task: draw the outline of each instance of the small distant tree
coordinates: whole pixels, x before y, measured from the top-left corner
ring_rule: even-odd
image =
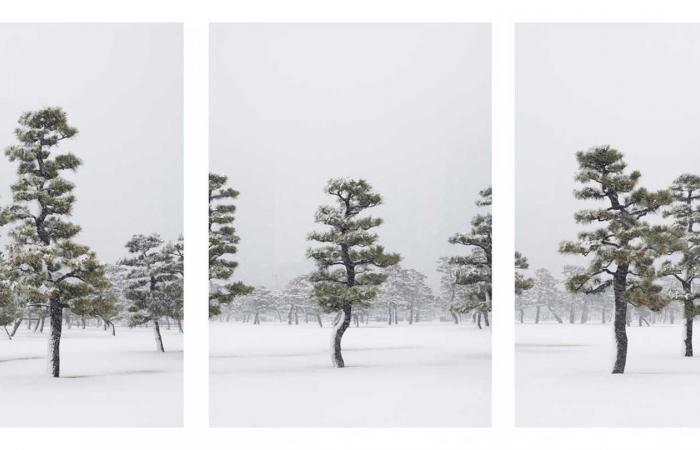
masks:
[[[248,321],[250,317],[252,317],[254,326],[260,324],[260,318],[263,313],[273,310],[277,312],[276,304],[278,301],[277,295],[263,286],[256,286],[251,292],[240,297],[237,301],[240,301],[244,317],[244,321]]]
[[[674,297],[681,301],[684,307],[685,329],[684,337],[685,357],[693,357],[693,324],[695,316],[700,314],[700,308],[695,304],[695,300],[700,298],[700,293],[692,291],[695,280],[700,279],[700,176],[689,174],[683,174],[674,180],[670,188],[673,198],[673,202],[668,210],[664,211],[663,216],[673,218],[673,226],[681,235],[678,251],[678,259],[664,261],[660,274],[674,278],[681,286],[682,294]]]
[[[23,114],[15,131],[18,144],[8,147],[5,152],[10,162],[17,162],[17,181],[11,185],[13,204],[6,210],[4,220],[15,225],[10,234],[8,261],[16,269],[19,295],[30,304],[48,311],[51,327],[48,349],[49,372],[54,377],[60,377],[60,346],[62,331],[63,309],[70,307],[73,301],[89,295],[105,285],[104,269],[88,246],[76,244],[73,240],[81,230],[79,226],[68,221],[75,199],[73,192],[74,184],[61,175],[67,171],[76,171],[82,162],[72,153],[58,153],[59,145],[76,135],[78,130],[68,124],[67,115],[59,108],[47,108]]]
[[[385,253],[384,248],[377,244],[379,237],[372,229],[382,225],[382,219],[369,216],[360,216],[366,210],[380,205],[382,200],[380,195],[374,192],[369,184],[364,180],[342,179],[330,179],[324,191],[336,201],[335,206],[320,206],[315,216],[315,222],[330,227],[327,231],[310,233],[307,239],[323,245],[307,250],[307,256],[315,262],[317,270],[309,277],[314,287],[314,296],[322,308],[328,312],[338,312],[339,316],[333,329],[331,341],[331,360],[334,367],[341,368],[345,366],[341,351],[341,340],[350,323],[354,306],[369,307],[377,295],[377,288],[386,280],[386,275],[375,268],[386,268],[399,262],[400,255],[392,253]]]
[[[576,222],[583,225],[600,224],[596,229],[580,232],[576,241],[564,242],[560,245],[560,253],[591,256],[592,260],[582,273],[574,274],[565,284],[572,292],[599,293],[609,288],[613,290],[615,307],[614,328],[616,344],[616,357],[612,373],[624,373],[628,342],[626,330],[627,304],[644,305],[653,310],[659,310],[667,301],[661,293],[661,287],[654,283],[656,275],[653,265],[656,257],[673,240],[667,227],[649,225],[643,218],[658,211],[662,207],[671,203],[671,194],[665,190],[653,192],[637,187],[641,174],[637,171],[625,173],[626,165],[620,152],[607,145],[576,153],[579,169],[574,179],[584,186],[575,192],[575,198],[583,200],[607,201],[607,205],[601,208],[581,210],[575,214]]]
[[[237,253],[237,245],[240,240],[233,225],[235,218],[236,207],[232,202],[238,197],[239,192],[232,188],[226,186],[227,180],[226,176],[209,173],[209,279],[210,283],[209,304],[209,317],[221,314],[221,305],[230,303],[235,297],[252,293],[252,288],[240,282],[227,283],[233,274],[238,263],[230,258]],[[225,286],[213,286],[218,281],[226,282]]]
[[[464,291],[464,287],[457,285],[457,275],[459,271],[456,265],[451,263],[449,257],[442,257],[438,259],[437,268],[437,272],[440,273],[440,293],[438,300],[441,307],[451,315],[454,324],[459,324],[459,316],[457,312],[459,300],[465,293],[459,291]]]
[[[492,280],[492,217],[490,213],[476,215],[471,221],[471,230],[466,233],[458,233],[448,239],[451,244],[464,245],[472,251],[468,256],[455,256],[450,258],[450,262],[457,267],[456,284],[467,287],[469,293],[463,296],[460,304],[455,308],[457,312],[463,312],[476,311],[481,317],[482,313],[488,326],[488,315],[491,310]],[[492,191],[490,187],[479,192],[480,198],[475,202],[477,206],[490,207],[492,203]]]
[[[174,276],[169,269],[171,261],[167,253],[161,248],[163,241],[158,234],[144,235],[136,234],[127,242],[126,247],[132,256],[121,260],[119,264],[129,269],[127,276],[128,285],[125,294],[129,302],[129,327],[146,324],[150,322],[153,326],[157,351],[165,352],[160,329],[160,319],[167,316],[172,317],[176,302],[168,288],[169,284],[173,282]]]

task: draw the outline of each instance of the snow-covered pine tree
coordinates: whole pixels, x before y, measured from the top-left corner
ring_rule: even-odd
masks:
[[[485,214],[478,214],[471,221],[471,230],[466,233],[458,233],[448,239],[449,243],[463,245],[471,249],[471,254],[466,256],[455,256],[450,258],[450,262],[458,267],[455,284],[469,288],[469,294],[461,297],[461,302],[454,308],[459,313],[476,311],[480,318],[482,314],[488,326],[488,315],[491,310],[492,280],[492,216],[490,212]],[[492,203],[492,189],[489,187],[479,192],[480,198],[475,202],[477,206],[490,207]]]
[[[168,316],[174,319],[178,326],[179,331],[183,332],[182,322],[184,315],[184,241],[183,236],[179,236],[178,241],[166,243],[163,248],[164,257],[166,261],[165,271],[172,276],[165,280],[164,292],[172,299],[172,309]]]
[[[664,261],[660,273],[673,278],[681,285],[682,293],[678,298],[683,304],[684,308],[685,328],[684,338],[685,356],[689,357],[693,356],[693,322],[696,315],[700,314],[700,308],[695,304],[695,300],[700,298],[700,293],[693,291],[693,283],[700,278],[700,176],[689,174],[683,174],[674,180],[670,188],[673,198],[673,202],[670,208],[663,213],[664,217],[672,217],[673,225],[681,234],[681,245],[678,250],[680,258]]]
[[[559,283],[548,269],[540,268],[535,271],[535,275],[534,284],[531,290],[530,297],[533,301],[533,305],[536,309],[535,323],[539,323],[541,316],[541,308],[545,307],[558,323],[564,323],[556,310],[561,302],[561,293],[559,290]]]
[[[566,285],[569,290],[587,293],[598,293],[612,287],[614,295],[614,330],[616,345],[616,357],[612,373],[624,373],[628,343],[626,328],[627,304],[644,305],[654,310],[662,307],[667,301],[661,293],[661,287],[654,283],[656,274],[653,264],[657,255],[673,241],[670,230],[666,227],[649,225],[643,218],[648,215],[658,212],[660,208],[673,202],[669,191],[650,192],[644,188],[637,187],[641,174],[637,171],[625,173],[626,166],[621,153],[607,145],[575,153],[579,167],[575,179],[584,186],[575,192],[576,199],[606,201],[608,205],[601,208],[580,210],[575,215],[576,222],[583,225],[603,224],[594,230],[579,232],[577,241],[561,242],[560,253],[593,256],[584,273],[576,274],[567,280]]]
[[[23,306],[16,294],[17,282],[17,273],[16,268],[9,264],[4,255],[0,251],[0,324],[4,329],[9,339],[12,339],[21,322],[22,312]],[[12,331],[8,330],[8,325],[12,325]]]
[[[466,294],[463,286],[457,285],[456,281],[459,270],[456,265],[451,263],[449,257],[439,257],[437,264],[437,272],[440,273],[440,293],[438,301],[441,307],[451,315],[454,324],[459,324],[460,317],[457,311],[460,301],[461,296]]]
[[[171,262],[170,256],[161,248],[163,241],[159,235],[154,233],[150,235],[135,234],[126,244],[129,253],[133,256],[120,260],[119,264],[129,269],[126,278],[128,283],[125,294],[129,302],[129,326],[137,326],[151,322],[153,326],[157,351],[165,352],[160,329],[160,320],[164,317],[172,317],[177,300],[168,289],[168,285],[173,282],[175,275],[168,269]]]
[[[80,231],[80,227],[68,221],[75,199],[73,194],[74,184],[61,176],[66,171],[76,171],[82,162],[72,153],[57,153],[60,143],[77,135],[77,130],[68,124],[67,115],[59,108],[47,108],[42,110],[22,114],[15,132],[19,144],[8,147],[5,152],[10,162],[18,162],[16,182],[12,185],[13,203],[6,213],[7,221],[16,225],[10,234],[9,261],[18,271],[18,284],[21,295],[32,305],[39,305],[49,313],[51,328],[48,349],[49,372],[54,377],[60,377],[60,349],[63,309],[69,307],[72,301],[86,296],[105,285],[104,270],[94,253],[86,246],[76,244],[73,239]]]
[[[518,295],[522,294],[525,291],[532,288],[534,283],[534,280],[525,276],[524,274],[518,271],[525,270],[529,268],[529,263],[526,257],[519,252],[516,251],[514,255],[515,273],[515,294]]]
[[[243,295],[236,299],[236,302],[240,302],[242,312],[246,322],[252,318],[254,325],[259,325],[261,322],[261,315],[268,311],[275,311],[279,316],[279,311],[277,307],[278,297],[271,291],[264,286],[257,286],[249,293]]]
[[[382,225],[382,219],[369,216],[362,216],[363,212],[381,204],[382,199],[365,180],[337,178],[329,180],[324,190],[337,202],[334,206],[320,206],[315,216],[315,222],[328,226],[330,229],[322,232],[316,231],[308,234],[308,240],[319,242],[324,245],[307,250],[307,256],[315,261],[317,270],[309,277],[314,286],[314,297],[325,311],[339,313],[331,338],[331,360],[334,367],[341,368],[345,366],[341,351],[342,338],[352,319],[353,306],[368,307],[376,297],[378,287],[386,280],[386,275],[373,269],[385,268],[398,263],[401,257],[397,254],[385,252],[383,247],[377,244],[379,236],[370,230]]]
[[[237,253],[237,245],[240,240],[233,225],[235,218],[236,206],[232,203],[240,193],[231,187],[226,187],[228,176],[209,173],[209,223],[208,227],[209,233],[209,280],[210,284],[209,301],[209,317],[220,314],[222,304],[230,303],[235,297],[251,293],[253,288],[239,282],[228,283],[223,286],[214,285],[218,281],[227,282],[233,274],[238,263],[230,258]]]

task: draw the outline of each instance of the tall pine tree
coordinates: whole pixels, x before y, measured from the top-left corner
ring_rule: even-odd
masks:
[[[381,245],[377,244],[379,237],[372,229],[382,225],[382,219],[369,216],[362,216],[363,211],[381,205],[382,199],[365,180],[360,180],[338,178],[329,180],[324,191],[336,201],[334,206],[320,206],[315,216],[315,222],[330,227],[327,231],[313,232],[308,235],[308,240],[319,242],[322,246],[308,249],[307,256],[315,262],[317,270],[309,277],[314,286],[314,296],[325,311],[339,313],[331,338],[331,360],[334,367],[341,368],[345,366],[341,351],[341,340],[351,321],[353,306],[368,307],[376,297],[378,287],[386,280],[386,275],[375,268],[385,268],[398,263],[401,257],[397,254],[386,253]]]
[[[666,301],[661,292],[661,287],[654,283],[657,275],[653,265],[657,255],[665,250],[673,238],[666,227],[649,225],[643,218],[658,211],[661,207],[670,204],[672,200],[671,194],[665,190],[653,192],[637,187],[641,174],[637,170],[626,174],[623,154],[607,145],[576,153],[579,169],[574,179],[584,186],[573,194],[578,199],[588,201],[603,201],[607,204],[601,208],[579,210],[575,215],[576,222],[585,225],[601,224],[597,228],[579,233],[576,241],[561,243],[559,252],[593,257],[585,271],[571,276],[566,283],[567,288],[573,292],[598,293],[612,287],[614,295],[614,332],[616,344],[616,357],[612,373],[624,373],[626,362],[628,342],[626,331],[627,305],[646,306],[654,311],[663,307]]]
[[[237,245],[240,240],[233,225],[235,217],[236,206],[231,202],[238,197],[239,192],[230,187],[226,187],[227,180],[226,176],[209,173],[209,280],[210,284],[209,299],[209,317],[220,314],[222,304],[230,303],[235,297],[252,293],[252,288],[240,282],[228,283],[223,286],[215,286],[216,281],[225,282],[229,280],[238,264],[230,258],[237,253]]]
[[[695,300],[700,298],[700,293],[693,292],[693,285],[696,279],[700,279],[700,177],[692,174],[684,174],[675,179],[670,189],[673,197],[673,202],[670,208],[664,212],[664,216],[673,218],[675,229],[681,233],[679,251],[680,259],[665,261],[661,269],[662,274],[674,278],[681,286],[683,294],[680,298],[684,306],[685,329],[684,338],[685,356],[689,357],[693,356],[693,324],[695,316],[700,314],[700,308],[695,304]]]
[[[29,304],[47,309],[50,317],[51,330],[48,348],[49,373],[54,377],[60,377],[60,349],[63,309],[71,306],[72,301],[85,297],[105,286],[104,269],[93,252],[86,246],[73,242],[81,227],[68,221],[75,199],[73,193],[74,185],[61,175],[66,171],[76,171],[82,162],[73,153],[58,153],[59,145],[77,134],[77,129],[68,124],[67,115],[59,108],[47,108],[42,110],[22,114],[15,132],[19,144],[8,147],[5,152],[10,162],[17,162],[17,180],[11,187],[14,204],[7,210],[7,220],[16,225],[10,233],[9,262],[17,269],[19,277],[18,283],[22,298],[28,299]]]

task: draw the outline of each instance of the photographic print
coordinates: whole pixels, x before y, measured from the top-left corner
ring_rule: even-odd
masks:
[[[700,140],[698,133],[700,89],[700,26],[693,24],[526,24],[516,26],[516,248],[521,252],[516,263],[516,398],[518,426],[699,426],[700,410],[690,399],[695,397],[694,382],[700,372],[693,327],[698,311],[700,264]]]
[[[182,26],[171,24],[0,24],[0,87],[0,141],[4,150],[0,163],[0,320],[4,335],[0,342],[0,383],[3,393],[0,426],[80,427],[99,426],[180,426],[182,422],[183,241],[182,174]]]
[[[485,24],[215,24],[211,26],[209,223],[210,333],[210,404],[212,426],[396,426],[488,426],[490,422],[491,226],[490,26]]]

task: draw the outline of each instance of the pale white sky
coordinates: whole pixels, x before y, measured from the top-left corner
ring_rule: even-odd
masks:
[[[175,239],[182,231],[183,112],[182,107],[182,25],[170,24],[0,24],[0,148],[15,143],[13,132],[20,114],[49,106],[60,106],[68,113],[70,124],[79,129],[79,135],[60,146],[84,160],[77,173],[65,176],[78,185],[75,191],[77,199],[72,220],[83,228],[76,240],[92,247],[104,262],[113,262],[126,254],[125,244],[132,234],[158,232],[166,239]],[[2,153],[0,162],[0,204],[7,205],[11,200],[9,186],[15,179],[16,168]],[[7,235],[7,226],[0,234]]]
[[[629,169],[642,171],[640,185],[653,189],[665,188],[680,174],[688,171],[700,173],[700,25],[603,24],[595,25],[571,24],[547,25],[518,25],[516,32],[516,246],[529,258],[532,270],[544,266],[559,275],[563,264],[585,264],[584,257],[558,255],[560,240],[573,239],[581,228],[574,223],[573,214],[585,204],[573,198],[576,151],[599,145],[609,144],[623,152]]]
[[[218,24],[211,27],[211,171],[228,175],[232,186],[239,190],[237,225],[241,241],[235,278],[250,284],[263,284],[276,289],[298,274],[309,272],[314,267],[305,257],[307,232],[320,227],[312,221],[318,205],[332,202],[322,191],[328,177],[364,177],[384,198],[384,205],[371,212],[386,221],[378,230],[386,250],[402,253],[404,266],[424,271],[436,285],[435,263],[439,256],[465,253],[447,242],[448,236],[467,229],[469,220],[479,209],[473,205],[479,190],[490,184],[490,26],[481,24],[405,25],[355,25]]]

